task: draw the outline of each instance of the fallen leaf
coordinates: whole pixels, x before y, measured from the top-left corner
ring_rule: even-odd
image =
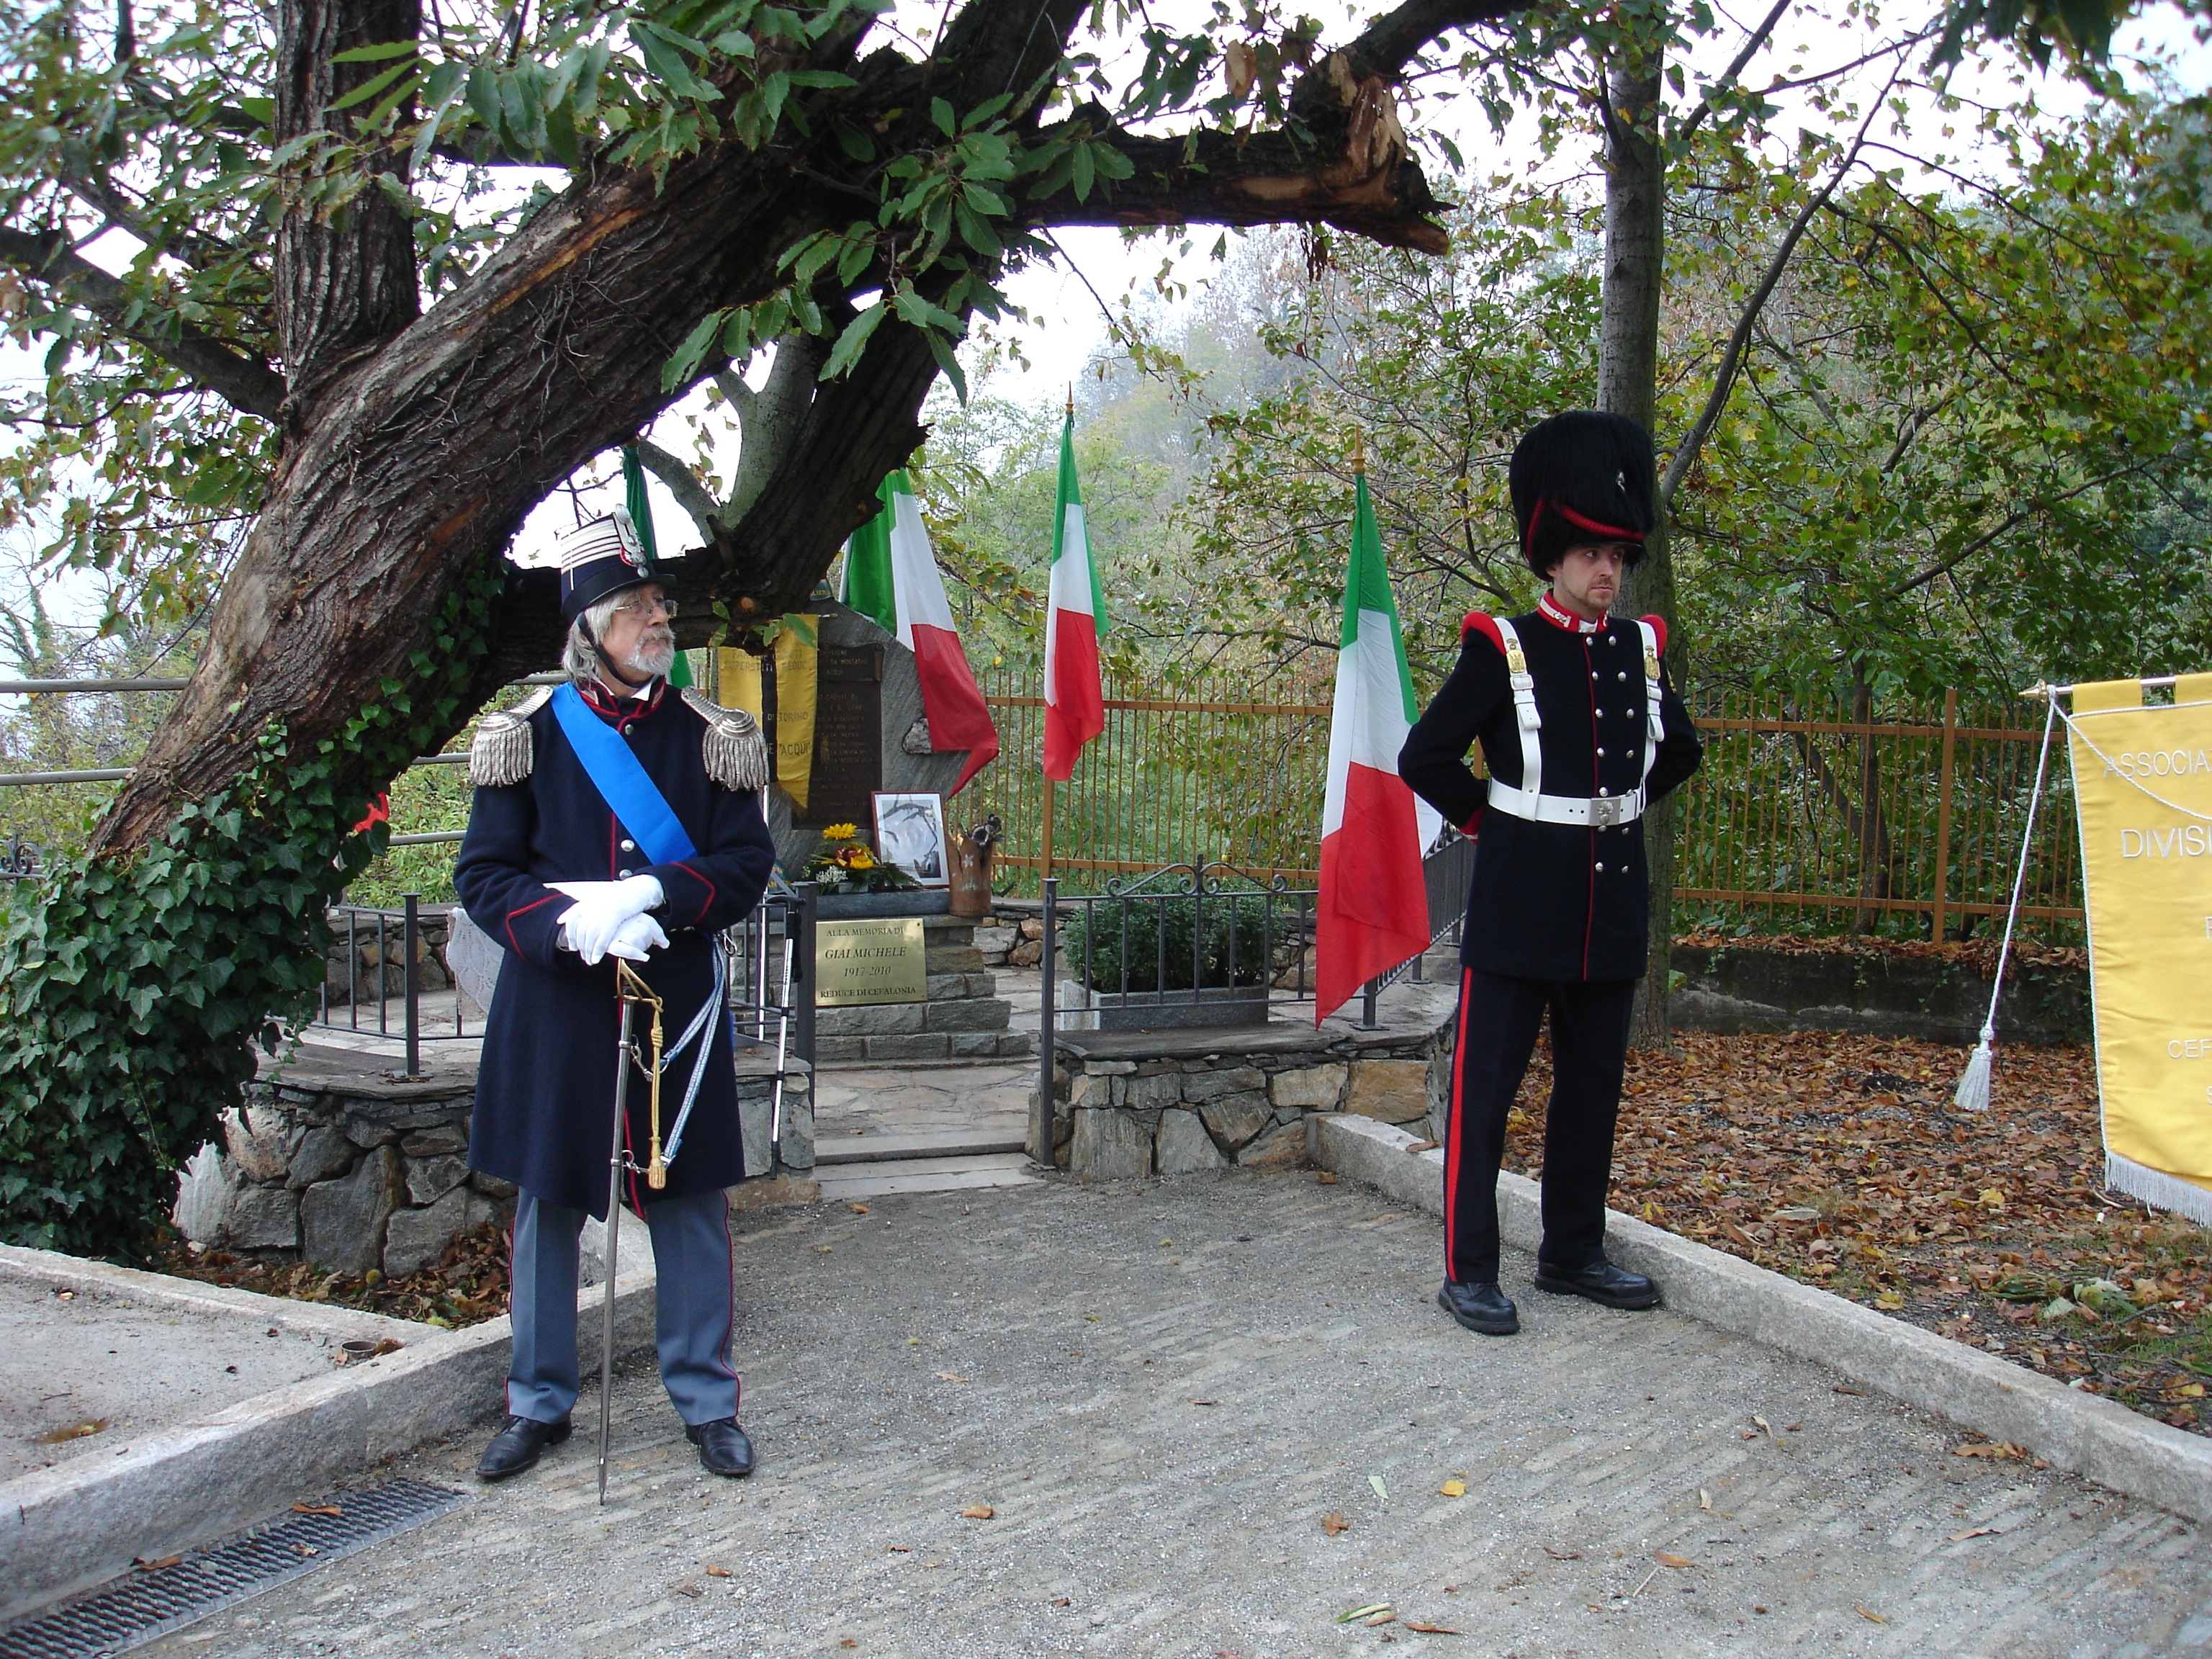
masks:
[[[1331,1511],[1323,1517],[1322,1523],[1325,1534],[1333,1537],[1347,1529],[1350,1523],[1346,1521],[1340,1512]]]
[[[1407,1620],[1403,1621],[1403,1627],[1409,1631],[1424,1633],[1461,1635],[1464,1632],[1456,1629],[1436,1624]]]
[[[138,1558],[134,1564],[140,1571],[149,1572],[160,1571],[179,1565],[184,1558],[180,1553],[173,1553],[156,1559]]]
[[[1996,1529],[1990,1527],[1979,1527],[1948,1535],[1948,1541],[1960,1542],[1980,1536],[1996,1534]]]
[[[1774,1437],[1774,1432],[1767,1420],[1762,1416],[1753,1414],[1751,1419],[1759,1430],[1767,1434],[1771,1439]]]
[[[1693,1567],[1696,1564],[1690,1559],[1664,1552],[1655,1552],[1655,1559],[1662,1565],[1679,1570]]]
[[[1863,1617],[1872,1622],[1878,1624],[1887,1624],[1887,1619],[1862,1606],[1856,1609]]]
[[[1395,1621],[1395,1613],[1387,1608],[1362,1621],[1363,1625],[1367,1627],[1376,1627],[1389,1624]]]
[[[88,1419],[49,1431],[36,1437],[36,1443],[56,1444],[99,1433],[107,1428],[111,1419]]]
[[[833,1248],[829,1244],[821,1244],[814,1247],[818,1253],[830,1253]]]
[[[1542,1547],[1546,1554],[1555,1559],[1563,1560],[1574,1560],[1582,1559],[1581,1552],[1557,1550],[1547,1545]]]
[[[1820,1219],[1820,1211],[1808,1206],[1787,1206],[1772,1212],[1769,1218],[1793,1222],[1812,1222]]]
[[[727,1579],[734,1576],[730,1570],[716,1565],[708,1565],[703,1569],[708,1577]]]
[[[1390,1604],[1384,1602],[1360,1606],[1337,1615],[1334,1622],[1342,1624],[1366,1618],[1378,1613],[1388,1611]]]
[[[964,1507],[959,1513],[962,1518],[978,1520],[988,1520],[994,1517],[995,1510],[990,1504],[979,1503]]]
[[[886,1553],[912,1553],[912,1547],[895,1544],[886,1546]]]
[[[293,1512],[303,1515],[314,1515],[337,1518],[342,1516],[342,1510],[338,1506],[327,1504],[311,1504],[302,1502],[295,1502],[291,1506]]]
[[[1842,1395],[1860,1397],[1871,1397],[1867,1391],[1848,1385],[1833,1385],[1831,1391]]]
[[[1965,1457],[1978,1457],[1996,1460],[2025,1458],[2027,1454],[2024,1449],[2006,1441],[1964,1443],[1953,1449],[1953,1455]]]
[[[687,1583],[675,1585],[672,1587],[673,1593],[696,1599],[704,1595],[704,1587],[694,1583]]]
[[[311,1558],[319,1554],[319,1551],[317,1547],[295,1542],[293,1547],[296,1553],[304,1558]]]
[[[1713,1507],[1709,1490],[1700,1488],[1699,1492],[1700,1507],[1701,1510],[1711,1511]]]
[[[855,1638],[846,1637],[840,1638],[839,1647],[848,1649],[856,1649],[859,1644]]]
[[[1438,1489],[1439,1493],[1449,1498],[1457,1498],[1465,1496],[1467,1489],[1464,1480],[1451,1479],[1444,1482]]]
[[[1315,1178],[1316,1184],[1338,1184],[1339,1177],[1332,1172],[1322,1171],[1316,1174]]]
[[[1380,1476],[1370,1474],[1368,1478],[1368,1483],[1379,1498],[1387,1501],[1388,1497],[1387,1490]]]
[[[1072,1605],[1071,1598],[1065,1597],[1053,1599],[1051,1605],[1064,1607]]]
[[[865,1214],[870,1212],[870,1207],[865,1204],[848,1200],[848,1207],[850,1212],[856,1214]]]
[[[1437,1140],[1431,1139],[1420,1139],[1409,1144],[1404,1150],[1409,1154],[1415,1154],[1437,1148],[1440,1144]],[[1428,1628],[1407,1623],[1407,1627],[1410,1629]]]
[[[942,1371],[935,1374],[939,1379],[952,1382],[964,1382],[970,1380],[964,1376],[947,1371]]]
[[[1195,1407],[1218,1407],[1221,1403],[1218,1399],[1206,1398],[1192,1398],[1187,1402]]]
[[[374,1358],[400,1351],[405,1346],[398,1340],[389,1336],[379,1340],[370,1352],[370,1357]]]

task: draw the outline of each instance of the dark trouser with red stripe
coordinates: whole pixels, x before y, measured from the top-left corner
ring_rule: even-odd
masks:
[[[1635,981],[1550,981],[1509,977],[1463,968],[1457,1041],[1453,1066],[1445,1176],[1447,1273],[1453,1281],[1495,1282],[1498,1275],[1499,1242],[1495,1189],[1511,1109],[1547,1009],[1550,1013],[1554,1081],[1547,1115],[1542,1186],[1543,1262],[1568,1270],[1590,1265],[1602,1257],[1607,1193]]]

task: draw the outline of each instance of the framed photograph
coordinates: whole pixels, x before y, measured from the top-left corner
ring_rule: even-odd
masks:
[[[950,884],[948,846],[942,796],[933,793],[874,792],[872,797],[878,857],[901,868],[924,888],[943,888]]]

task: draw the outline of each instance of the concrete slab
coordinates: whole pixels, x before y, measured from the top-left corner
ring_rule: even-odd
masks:
[[[817,1144],[817,1167],[930,1158],[967,1157],[1021,1152],[1024,1147],[1019,1134],[994,1134],[986,1130],[953,1130],[921,1133],[873,1134]]]
[[[6,1620],[128,1570],[134,1559],[165,1555],[234,1533],[301,1498],[440,1436],[476,1427],[501,1411],[512,1332],[505,1317],[454,1332],[185,1282],[33,1251],[6,1249],[5,1264],[15,1280],[50,1279],[105,1289],[119,1278],[142,1297],[169,1296],[173,1308],[247,1311],[260,1328],[381,1329],[406,1332],[400,1351],[317,1374],[120,1437],[103,1432],[93,1450],[0,1482],[0,1618]],[[643,1224],[631,1218],[621,1236],[617,1289],[617,1343],[625,1352],[651,1346],[653,1281]],[[579,1360],[588,1370],[598,1364],[599,1289],[580,1292]]]
[[[594,1509],[592,1449],[580,1438],[453,1516],[336,1564],[150,1650],[228,1659],[424,1654],[543,1659],[855,1654],[882,1658],[1306,1659],[1341,1655],[1630,1659],[1713,1655],[2087,1659],[2189,1654],[2212,1562],[2203,1531],[2164,1510],[2051,1470],[1953,1455],[1956,1429],[1888,1399],[1838,1391],[1844,1376],[1673,1311],[1627,1315],[1531,1292],[1525,1253],[1505,1262],[1528,1328],[1507,1342],[1470,1336],[1433,1306],[1441,1229],[1429,1213],[1352,1184],[1236,1170],[1163,1182],[1030,1186],[760,1216],[740,1237],[738,1352],[761,1472],[734,1485],[703,1475],[646,1360],[617,1383],[620,1459],[608,1511]],[[452,1483],[479,1449],[472,1435],[403,1459],[394,1471]],[[1384,1601],[1397,1617],[1380,1628],[1334,1622],[1346,1610]]]
[[[1748,1336],[1786,1353],[1829,1364],[1852,1380],[1996,1440],[2022,1446],[2055,1464],[2197,1520],[2212,1519],[2212,1441],[2158,1423],[2112,1401],[2073,1390],[2058,1382],[1616,1212],[1607,1215],[1607,1255],[1614,1262],[1658,1279],[1668,1307],[1720,1328]],[[1393,1127],[1349,1115],[1318,1118],[1316,1162],[1433,1214],[1442,1212],[1443,1148],[1410,1152],[1416,1138]],[[1500,1229],[1506,1243],[1533,1252],[1541,1237],[1540,1188],[1527,1177],[1504,1171],[1499,1183]]]
[[[1024,1153],[902,1160],[875,1164],[817,1166],[821,1199],[824,1200],[845,1200],[893,1194],[918,1194],[1041,1183],[1043,1176]]]

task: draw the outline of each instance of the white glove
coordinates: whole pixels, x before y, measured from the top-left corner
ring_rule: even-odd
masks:
[[[637,962],[646,961],[650,950],[665,948],[669,943],[668,937],[658,921],[649,915],[641,914],[623,923],[607,946],[607,955]]]
[[[575,902],[558,918],[566,947],[575,951],[586,964],[596,965],[605,955],[621,926],[664,902],[664,892],[658,878],[648,875],[638,875],[614,883],[574,884],[560,884],[564,891],[573,888],[583,888]]]

